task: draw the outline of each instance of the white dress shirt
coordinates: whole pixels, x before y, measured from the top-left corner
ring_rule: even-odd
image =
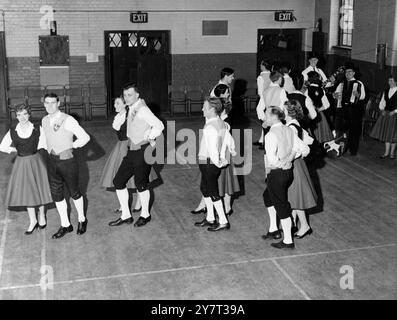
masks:
[[[305,81],[309,80],[308,79],[308,73],[312,71],[318,72],[321,78],[321,81],[324,82],[328,79],[327,78],[325,74],[320,68],[316,67],[309,66],[304,70],[303,69],[302,74],[303,76]]]
[[[124,123],[126,119],[126,116],[127,112],[125,111],[116,114],[112,123],[112,128],[117,131],[119,131],[121,127]]]
[[[11,147],[12,143],[11,135],[9,130],[3,138],[0,144],[0,151],[3,152],[10,154],[11,152],[15,152],[17,151],[15,147]],[[15,130],[20,138],[26,139],[30,137],[32,134],[34,127],[34,125],[30,122],[29,121],[27,128],[23,131],[20,125],[20,123],[17,124]],[[42,149],[40,148],[46,149],[46,141],[44,131],[40,125],[40,135],[37,150]]]
[[[257,88],[259,97],[262,98],[263,96],[263,91],[267,89],[271,82],[270,77],[269,79],[270,73],[270,71],[262,71],[258,77],[257,78]]]
[[[203,129],[202,140],[201,138],[199,153],[198,155],[200,160],[205,160],[209,158],[213,164],[219,167],[222,167],[220,152],[221,147],[219,143],[221,137],[217,129],[213,126],[208,124],[217,121],[221,118],[217,117],[206,120],[206,124]]]
[[[281,160],[279,157],[277,152],[278,148],[278,141],[277,137],[273,132],[269,131],[265,136],[265,144],[266,154],[264,155],[265,159],[265,164],[266,168],[278,168],[287,169],[291,168],[291,161],[285,160],[286,159]],[[293,137],[292,148],[292,152],[297,153],[303,156],[303,157],[308,155],[310,151],[309,147],[300,139],[294,133]],[[272,127],[279,126],[284,126],[281,122],[272,125]]]
[[[295,91],[295,87],[294,87],[292,78],[287,74],[284,74],[283,76],[284,80],[284,84],[283,87],[287,93],[291,93],[291,92]]]

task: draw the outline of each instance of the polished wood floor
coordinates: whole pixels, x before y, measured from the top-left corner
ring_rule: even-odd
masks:
[[[377,157],[383,152],[383,144],[366,137],[357,157],[346,156],[336,159],[326,158],[318,163],[313,175],[322,200],[318,208],[309,215],[314,234],[296,241],[296,249],[291,251],[278,251],[260,237],[268,230],[268,216],[261,197],[264,187],[263,153],[253,147],[253,171],[243,178],[244,192],[234,203],[230,231],[213,233],[193,226],[194,222],[203,218],[190,213],[200,199],[197,165],[165,165],[161,170],[162,184],[154,189],[155,199],[152,209],[152,221],[142,229],[126,225],[116,228],[109,227],[108,222],[118,217],[113,211],[118,205],[114,193],[103,190],[99,183],[102,168],[116,140],[111,128],[111,121],[93,121],[82,124],[92,137],[90,144],[79,155],[82,185],[88,200],[87,207],[88,229],[86,234],[79,236],[75,232],[55,241],[50,237],[59,228],[59,218],[55,209],[49,208],[47,214],[47,229],[36,231],[29,237],[23,234],[28,225],[27,212],[8,211],[3,202],[14,156],[4,154],[0,155],[0,285],[0,299],[243,299],[397,299],[397,160],[382,160]],[[190,128],[196,132],[203,124],[202,118],[177,120],[175,129]],[[259,127],[253,119],[248,126],[252,130],[254,141],[259,137]],[[72,207],[71,220],[76,231],[78,216]],[[0,134],[5,134],[5,124],[0,124]]]

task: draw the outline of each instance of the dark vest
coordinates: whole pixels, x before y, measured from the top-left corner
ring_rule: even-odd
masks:
[[[34,125],[34,128],[30,137],[26,138],[23,138],[19,137],[15,129],[16,128],[15,126],[10,129],[10,135],[14,146],[17,150],[17,154],[22,157],[31,155],[36,154],[40,136],[40,129],[39,125]]]
[[[395,92],[391,98],[388,97],[390,89],[386,89],[384,93],[384,98],[386,102],[385,110],[388,111],[392,111],[396,109],[397,109],[397,92]]]
[[[321,108],[322,106],[322,100],[321,100],[324,95],[324,92],[322,88],[318,86],[314,86],[310,85],[308,88],[308,96],[312,99],[313,103],[313,105],[317,108]]]
[[[117,132],[116,130],[116,134],[117,136],[119,141],[123,141],[128,140],[127,133],[127,119],[128,111],[129,109],[127,105],[126,107],[126,111],[125,116],[126,114],[126,119]]]
[[[356,80],[347,81],[347,79],[346,78],[343,82],[342,101],[342,105],[343,107],[355,104],[359,101],[359,97],[356,97],[354,103],[351,103],[350,100],[352,94],[354,83],[357,83],[358,85],[357,90],[360,95],[361,91],[361,83]]]

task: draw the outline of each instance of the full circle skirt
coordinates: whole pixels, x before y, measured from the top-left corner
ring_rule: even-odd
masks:
[[[314,120],[314,125],[313,133],[316,139],[319,143],[322,143],[330,141],[334,139],[334,137],[330,128],[327,120],[325,116],[322,111],[317,111],[317,116]]]
[[[293,166],[293,173],[294,179],[288,190],[288,200],[290,203],[292,209],[303,210],[315,207],[317,205],[317,201],[318,197],[313,184],[307,167],[305,161],[301,158],[299,158],[294,161]]]
[[[372,130],[371,131],[370,136],[383,142],[388,142],[393,143],[397,142],[397,114],[389,115],[391,113],[387,112],[380,115],[377,120]]]
[[[6,194],[5,204],[10,207],[17,207],[21,206],[32,207],[48,204],[53,202],[50,189],[46,165],[44,161],[40,155],[38,153],[28,156],[17,156],[17,157],[13,166]]]

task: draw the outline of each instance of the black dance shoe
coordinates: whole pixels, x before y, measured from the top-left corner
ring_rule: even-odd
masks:
[[[150,216],[146,218],[145,218],[141,216],[140,216],[134,225],[134,227],[140,227],[145,225],[149,222],[151,221],[151,216]]]
[[[67,227],[63,227],[61,226],[57,232],[58,233],[55,233],[52,237],[53,239],[57,239],[63,237],[64,235],[73,231],[73,227],[74,226],[70,225]]]
[[[133,217],[129,217],[131,218],[124,219],[124,220],[120,218],[116,219],[118,220],[112,221],[108,224],[110,225],[108,226],[118,226],[124,224],[129,224],[133,223]]]
[[[135,209],[135,207],[132,211],[133,213],[140,212],[142,209],[142,207],[138,208],[140,209]]]
[[[228,222],[224,224],[220,224],[218,223],[215,225],[207,228],[208,231],[211,231],[216,232],[214,231],[229,230],[230,228],[230,223]]]
[[[253,142],[254,147],[255,146],[260,146],[264,144],[258,141],[255,142]]]
[[[224,214],[228,217],[231,216],[233,213],[234,212],[232,208],[231,210]]]
[[[313,232],[311,228],[309,228],[305,233],[300,236],[299,235],[295,235],[297,239],[301,239],[308,235],[312,234]]]
[[[207,213],[207,209],[205,206],[204,208],[197,210],[198,211],[192,210],[191,212],[192,214],[196,214]]]
[[[87,224],[88,222],[86,218],[84,222],[78,222],[78,225],[77,234],[84,234],[86,232]]]
[[[47,224],[42,225],[38,224],[39,229],[45,229],[47,225]]]
[[[262,239],[267,240],[276,240],[281,239],[282,235],[281,236],[281,231],[279,230],[275,230],[277,231],[271,232],[266,233],[268,234],[262,235]]]
[[[195,226],[200,227],[204,227],[209,226],[207,227],[215,226],[216,224],[216,220],[212,221],[208,221],[206,218],[201,221],[197,222],[194,223]]]
[[[294,243],[288,244],[286,244],[282,241],[281,241],[277,243],[272,243],[271,246],[278,249],[294,249],[295,247]]]
[[[38,228],[39,224],[37,222],[34,227],[33,227],[31,231],[25,231],[24,235],[25,233],[25,235],[29,235],[33,233],[36,228]]]

